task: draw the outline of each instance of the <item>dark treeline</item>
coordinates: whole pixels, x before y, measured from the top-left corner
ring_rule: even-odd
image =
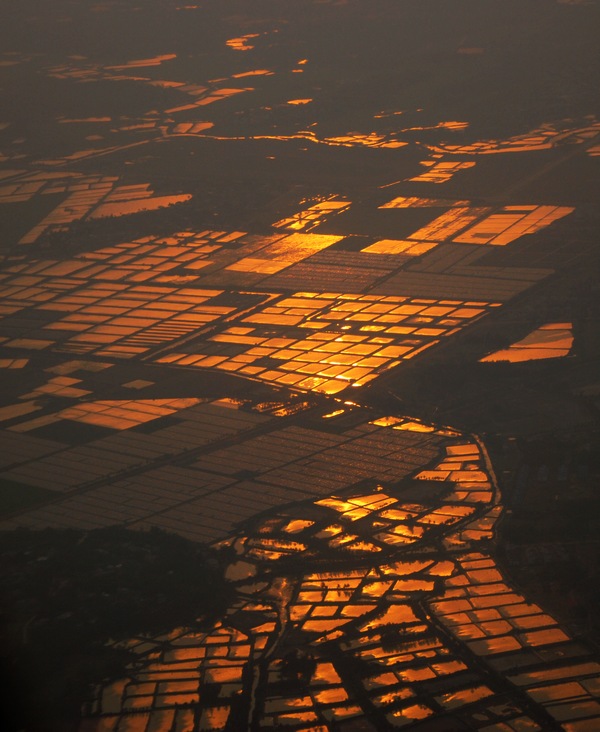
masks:
[[[222,610],[229,597],[217,556],[205,547],[160,530],[140,532],[117,526],[89,532],[70,530],[17,531],[0,533],[0,580],[3,588],[0,619],[3,713],[7,720],[4,729],[43,732],[76,729],[81,704],[91,684],[120,674],[132,657],[128,652],[112,647],[108,642],[143,633],[158,633],[182,624],[207,622]]]

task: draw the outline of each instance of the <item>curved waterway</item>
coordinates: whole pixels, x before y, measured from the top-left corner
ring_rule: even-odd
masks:
[[[157,732],[173,730],[272,729],[282,727],[317,732],[336,729],[346,720],[363,719],[367,729],[422,728],[425,721],[442,720],[450,730],[476,721],[483,730],[575,730],[588,728],[560,720],[574,704],[563,695],[578,690],[577,705],[591,711],[593,687],[600,683],[600,664],[551,617],[512,586],[496,563],[493,553],[494,525],[501,513],[500,495],[486,447],[478,437],[397,417],[385,417],[367,423],[372,428],[382,428],[388,446],[406,447],[403,437],[409,432],[427,435],[436,456],[400,480],[368,481],[324,497],[301,502],[261,514],[219,545],[235,556],[227,573],[236,590],[236,599],[212,629],[179,628],[159,638],[131,640],[130,646],[140,657],[128,676],[99,688],[84,729]]]

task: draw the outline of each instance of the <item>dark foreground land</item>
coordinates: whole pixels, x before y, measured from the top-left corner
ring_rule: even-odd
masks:
[[[2,660],[3,719],[7,729],[58,730],[76,729],[80,722],[80,708],[94,684],[107,677],[120,675],[134,658],[122,641],[138,633],[158,634],[180,624],[211,622],[220,614],[230,598],[216,553],[158,529],[145,533],[130,531],[118,526],[89,532],[70,530],[19,531],[0,534],[1,575],[3,590],[3,603],[0,625]]]

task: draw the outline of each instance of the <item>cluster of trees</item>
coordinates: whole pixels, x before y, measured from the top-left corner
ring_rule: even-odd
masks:
[[[90,684],[119,674],[131,659],[128,653],[106,643],[145,633],[156,634],[180,625],[208,621],[222,611],[230,597],[217,556],[205,547],[160,530],[140,532],[117,526],[88,532],[69,530],[16,531],[0,533],[0,579],[3,589],[0,629],[3,711],[8,713],[9,730],[25,729],[32,732],[76,729],[80,705]]]

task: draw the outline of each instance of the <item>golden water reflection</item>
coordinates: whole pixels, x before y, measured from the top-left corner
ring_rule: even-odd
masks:
[[[434,153],[453,154],[475,154],[479,155],[507,153],[523,153],[547,150],[565,143],[574,144],[585,144],[594,139],[600,130],[600,122],[592,115],[577,120],[569,119],[546,123],[527,133],[514,136],[504,140],[484,140],[464,145],[448,143],[428,146]]]
[[[533,234],[574,211],[573,207],[547,206],[505,206],[500,213],[492,214],[467,230],[452,241],[473,244],[489,244],[500,246],[508,244],[525,235]]]
[[[348,209],[352,205],[350,201],[339,199],[335,197],[328,197],[290,217],[281,220],[273,224],[273,228],[284,228],[298,231],[313,228],[317,225],[325,221],[330,215],[340,213]]]
[[[257,33],[251,33],[238,37],[229,39],[226,43],[227,46],[232,49],[238,51],[251,51],[254,47],[252,40],[261,36]]]
[[[594,690],[600,688],[600,664],[583,660],[560,653],[574,644],[556,620],[528,601],[511,586],[479,539],[490,539],[501,507],[486,455],[477,441],[426,425],[430,431],[401,430],[403,424],[420,424],[407,417],[380,417],[370,425],[398,440],[438,440],[438,458],[412,474],[412,498],[393,488],[352,489],[295,504],[293,510],[277,509],[220,543],[235,553],[227,575],[239,591],[225,616],[209,630],[180,629],[159,638],[132,639],[128,647],[140,655],[134,675],[99,689],[93,709],[99,724],[119,723],[144,708],[144,716],[135,718],[143,732],[158,728],[166,713],[177,714],[200,698],[202,729],[217,730],[229,722],[239,694],[249,693],[248,683],[259,663],[263,670],[258,687],[260,728],[271,729],[284,725],[303,730],[329,729],[343,721],[367,716],[399,728],[446,712],[450,721],[469,719],[500,723],[512,730],[541,729],[523,707],[526,699],[567,724],[574,725],[580,706],[570,715],[566,707],[575,699],[594,715]],[[520,689],[522,702],[505,689],[507,663],[510,668],[509,681]],[[398,549],[398,536],[408,542],[409,552]],[[499,672],[504,681],[501,688],[494,682]],[[432,481],[440,488],[431,494]]]
[[[519,341],[513,344],[508,348],[497,351],[481,359],[482,362],[509,362],[514,363],[535,360],[564,357],[570,353],[573,343],[572,323],[568,322],[563,323],[551,323],[541,326]]]
[[[333,293],[301,292],[278,300],[241,319],[218,334],[208,337],[206,343],[194,353],[172,352],[158,358],[159,362],[232,371],[261,379],[307,390],[335,394],[350,386],[363,386],[381,373],[414,356],[483,315],[498,303],[490,303]],[[273,332],[273,327],[286,329],[279,338]]]
[[[439,162],[432,160],[421,161],[421,165],[428,169],[420,175],[408,179],[414,182],[424,182],[440,184],[444,183],[451,179],[457,172],[474,167],[476,163],[472,161],[456,162],[447,162],[443,161]]]

